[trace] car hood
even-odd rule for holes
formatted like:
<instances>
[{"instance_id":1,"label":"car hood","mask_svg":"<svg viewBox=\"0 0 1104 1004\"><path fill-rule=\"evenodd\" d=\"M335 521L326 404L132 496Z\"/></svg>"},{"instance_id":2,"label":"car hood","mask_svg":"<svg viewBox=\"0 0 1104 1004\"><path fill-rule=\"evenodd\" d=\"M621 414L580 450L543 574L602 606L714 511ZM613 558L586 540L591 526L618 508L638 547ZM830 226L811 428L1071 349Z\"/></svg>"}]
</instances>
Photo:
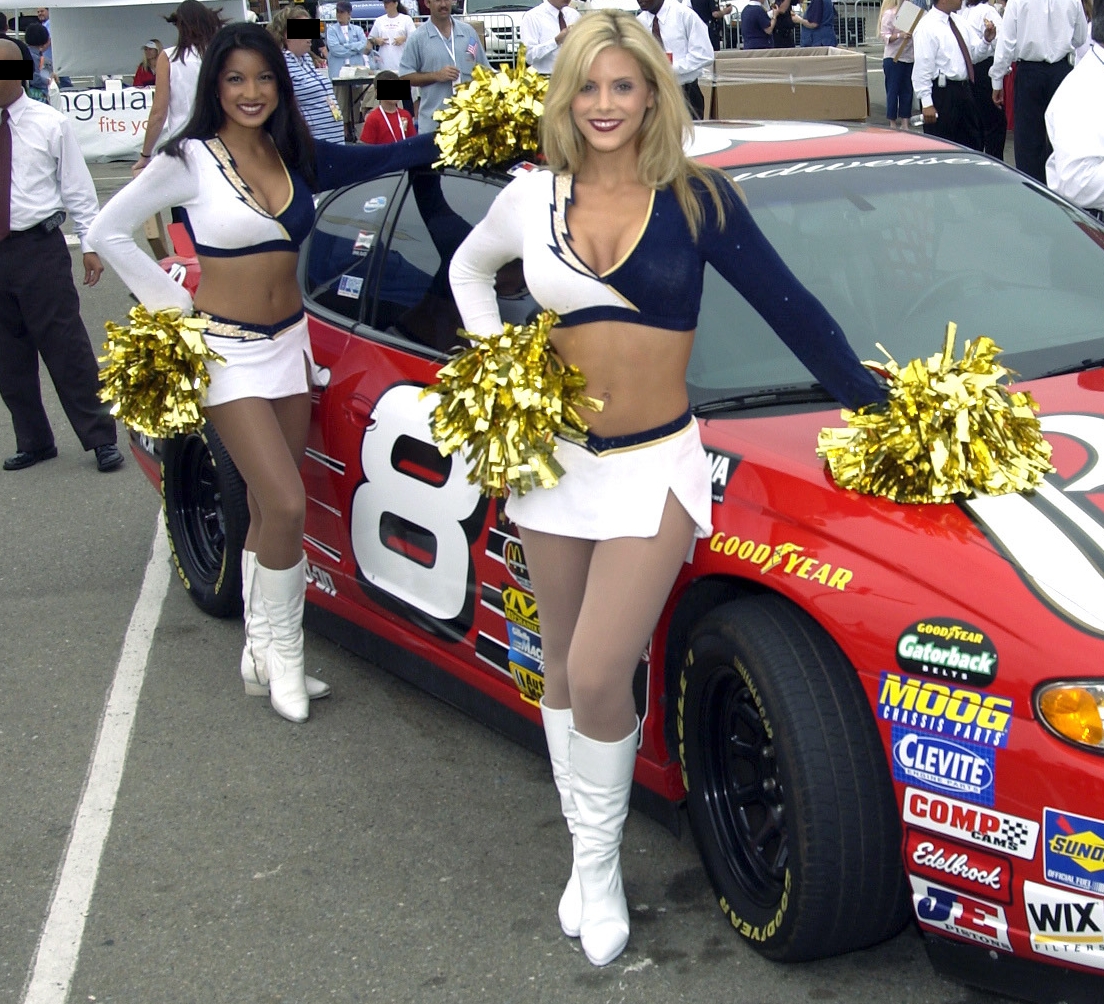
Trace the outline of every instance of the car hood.
<instances>
[{"instance_id":1,"label":"car hood","mask_svg":"<svg viewBox=\"0 0 1104 1004\"><path fill-rule=\"evenodd\" d=\"M1104 636L1104 369L1017 384L1035 396L1044 434L1052 446L1055 471L1036 492L972 499L945 505L906 505L837 488L814 449L820 428L843 425L837 410L784 415L711 417L702 421L702 437L714 466L714 499L723 491L725 504L714 508L715 534L708 546L719 553L728 537L756 532L774 548L787 534L803 552L865 573L851 577L852 591L876 592L886 597L924 597L933 612L941 605L979 621L1000 622L1008 632L1032 647L1041 626L1068 637L1075 648ZM814 574L798 563L797 574Z\"/></svg>"}]
</instances>

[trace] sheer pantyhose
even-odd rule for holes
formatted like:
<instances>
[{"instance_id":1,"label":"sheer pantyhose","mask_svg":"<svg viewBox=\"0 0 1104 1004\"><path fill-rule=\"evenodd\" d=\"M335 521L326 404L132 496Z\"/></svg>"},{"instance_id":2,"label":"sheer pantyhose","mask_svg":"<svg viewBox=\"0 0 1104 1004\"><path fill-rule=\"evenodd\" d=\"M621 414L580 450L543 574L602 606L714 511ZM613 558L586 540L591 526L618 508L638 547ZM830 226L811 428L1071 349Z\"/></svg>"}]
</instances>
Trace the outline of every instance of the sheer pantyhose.
<instances>
[{"instance_id":1,"label":"sheer pantyhose","mask_svg":"<svg viewBox=\"0 0 1104 1004\"><path fill-rule=\"evenodd\" d=\"M551 708L572 708L575 729L591 738L611 743L625 738L634 727L636 713L632 693L632 679L637 666L693 540L695 524L674 496L669 493L657 536L650 538L623 537L597 542L519 529L538 607L544 663L545 703Z\"/></svg>"},{"instance_id":2,"label":"sheer pantyhose","mask_svg":"<svg viewBox=\"0 0 1104 1004\"><path fill-rule=\"evenodd\" d=\"M302 558L302 538L305 515L305 492L299 469L305 452L310 420L310 394L304 393L276 400L245 398L206 408L206 413L247 485L251 522L245 544L245 550L255 551L261 565L275 570L294 567Z\"/></svg>"}]
</instances>

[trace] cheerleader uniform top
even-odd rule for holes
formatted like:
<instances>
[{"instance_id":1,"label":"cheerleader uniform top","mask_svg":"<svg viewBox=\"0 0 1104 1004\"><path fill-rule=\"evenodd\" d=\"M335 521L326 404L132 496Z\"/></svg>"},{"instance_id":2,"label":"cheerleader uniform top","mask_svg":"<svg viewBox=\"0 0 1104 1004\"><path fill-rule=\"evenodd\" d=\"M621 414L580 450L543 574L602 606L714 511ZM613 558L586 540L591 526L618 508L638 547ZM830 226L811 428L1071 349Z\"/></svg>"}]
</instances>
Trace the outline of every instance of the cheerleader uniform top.
<instances>
[{"instance_id":1,"label":"cheerleader uniform top","mask_svg":"<svg viewBox=\"0 0 1104 1004\"><path fill-rule=\"evenodd\" d=\"M720 178L718 187L725 211L723 225L719 224L711 196L700 182L691 180L705 213L696 241L671 187L653 192L650 210L634 247L608 271L598 275L572 250L565 214L573 192L574 177L541 170L518 176L498 195L484 220L475 227L454 256L449 273L453 292L466 329L482 336L503 330L493 283L499 267L521 257L528 289L541 307L556 311L563 327L608 319L683 332L696 329L706 261L749 302L829 393L850 408L885 399L885 391L860 362L835 321L815 297L801 285L760 230L734 189Z\"/></svg>"},{"instance_id":2,"label":"cheerleader uniform top","mask_svg":"<svg viewBox=\"0 0 1104 1004\"><path fill-rule=\"evenodd\" d=\"M192 311L191 295L137 246L132 234L145 220L169 205L183 209L184 223L200 256L233 257L280 250L296 252L313 225L315 210L311 190L301 173L284 166L290 185L289 201L274 215L266 211L238 173L232 156L219 138L189 139L182 144L183 158L159 153L143 171L108 202L100 212L87 234L88 245L113 267L139 301L152 311L176 306L188 314ZM438 156L431 134L384 146L348 146L315 141L316 191L325 191L416 166L429 165Z\"/></svg>"}]
</instances>

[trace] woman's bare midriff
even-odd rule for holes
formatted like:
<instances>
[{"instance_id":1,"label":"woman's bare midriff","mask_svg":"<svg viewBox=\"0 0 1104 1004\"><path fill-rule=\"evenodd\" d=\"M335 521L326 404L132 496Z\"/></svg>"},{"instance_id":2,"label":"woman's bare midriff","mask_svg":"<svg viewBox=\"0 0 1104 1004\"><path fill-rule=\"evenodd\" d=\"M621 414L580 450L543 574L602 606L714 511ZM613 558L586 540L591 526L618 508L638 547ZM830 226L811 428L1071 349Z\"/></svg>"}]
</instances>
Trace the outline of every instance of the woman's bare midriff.
<instances>
[{"instance_id":1,"label":"woman's bare midriff","mask_svg":"<svg viewBox=\"0 0 1104 1004\"><path fill-rule=\"evenodd\" d=\"M303 305L296 274L297 253L289 251L272 251L231 258L199 256L201 277L194 301L195 309L246 324L269 325L276 324L297 313Z\"/></svg>"},{"instance_id":2,"label":"woman's bare midriff","mask_svg":"<svg viewBox=\"0 0 1104 1004\"><path fill-rule=\"evenodd\" d=\"M577 366L587 379L586 394L605 402L602 412L579 411L595 435L606 437L631 434L658 427L679 417L687 410L686 371L693 343L694 331L679 332L622 322L602 321L553 330L551 342L565 362Z\"/></svg>"}]
</instances>

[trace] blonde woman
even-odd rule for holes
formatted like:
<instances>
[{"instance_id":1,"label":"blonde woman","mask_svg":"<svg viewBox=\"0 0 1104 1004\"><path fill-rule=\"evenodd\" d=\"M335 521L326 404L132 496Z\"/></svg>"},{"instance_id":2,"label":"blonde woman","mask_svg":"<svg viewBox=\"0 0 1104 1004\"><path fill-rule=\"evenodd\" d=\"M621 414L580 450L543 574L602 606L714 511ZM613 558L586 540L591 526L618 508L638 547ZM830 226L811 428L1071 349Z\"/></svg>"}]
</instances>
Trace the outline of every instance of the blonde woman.
<instances>
[{"instance_id":1,"label":"blonde woman","mask_svg":"<svg viewBox=\"0 0 1104 1004\"><path fill-rule=\"evenodd\" d=\"M879 33L884 43L883 64L887 106L887 119L893 128L907 128L911 116L914 93L912 82L912 74L914 59L911 33L897 29L895 21L902 0L883 0L879 18Z\"/></svg>"},{"instance_id":2,"label":"blonde woman","mask_svg":"<svg viewBox=\"0 0 1104 1004\"><path fill-rule=\"evenodd\" d=\"M632 676L691 545L711 532L710 470L688 402L686 379L707 261L743 294L828 389L850 407L878 400L884 393L855 355L839 327L772 249L723 174L698 167L682 153L692 127L681 88L662 50L631 13L608 9L587 14L568 32L551 78L542 125L542 145L549 169L524 174L505 189L453 257L450 282L466 328L482 335L502 330L493 286L498 268L522 257L527 285L539 304L561 315L551 340L564 361L579 366L604 409L584 415L590 426L586 447L561 441L556 453L566 472L557 487L509 498L506 511L519 529L540 612L545 678L542 716L563 812L573 837L574 863L558 912L565 935L578 936L591 963L604 966L622 953L630 933L618 853L632 784L639 726L632 694ZM733 333L733 352L740 352L739 332Z\"/></svg>"}]
</instances>

